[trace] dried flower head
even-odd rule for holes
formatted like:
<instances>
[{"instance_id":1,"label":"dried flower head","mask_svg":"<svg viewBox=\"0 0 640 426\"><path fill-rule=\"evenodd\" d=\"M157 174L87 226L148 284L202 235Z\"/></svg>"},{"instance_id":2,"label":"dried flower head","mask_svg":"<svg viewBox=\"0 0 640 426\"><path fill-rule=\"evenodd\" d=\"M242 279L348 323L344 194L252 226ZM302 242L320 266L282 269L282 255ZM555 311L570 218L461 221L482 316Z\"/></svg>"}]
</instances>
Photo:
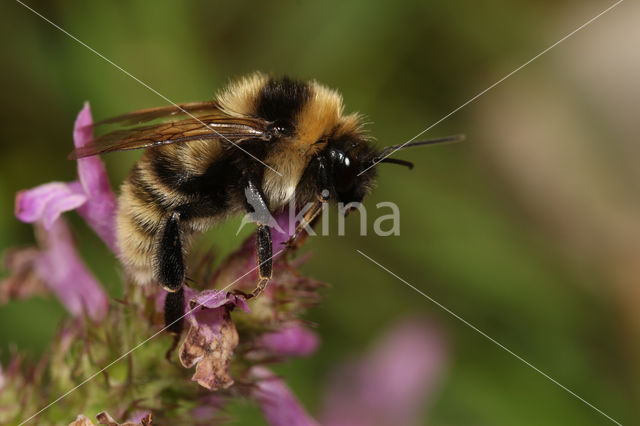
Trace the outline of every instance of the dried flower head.
<instances>
[{"instance_id":1,"label":"dried flower head","mask_svg":"<svg viewBox=\"0 0 640 426\"><path fill-rule=\"evenodd\" d=\"M230 313L234 306L238 306L249 312L247 302L242 298L223 291L211 290L206 290L191 298L189 302L189 309L191 313L187 315L190 324L190 328L181 346L179 355L182 365L188 369L196 364L196 372L191 379L210 390L215 390L227 388L233 384L233 379L227 374L233 352L238 344L239 338L234 324L231 319Z\"/></svg>"}]
</instances>

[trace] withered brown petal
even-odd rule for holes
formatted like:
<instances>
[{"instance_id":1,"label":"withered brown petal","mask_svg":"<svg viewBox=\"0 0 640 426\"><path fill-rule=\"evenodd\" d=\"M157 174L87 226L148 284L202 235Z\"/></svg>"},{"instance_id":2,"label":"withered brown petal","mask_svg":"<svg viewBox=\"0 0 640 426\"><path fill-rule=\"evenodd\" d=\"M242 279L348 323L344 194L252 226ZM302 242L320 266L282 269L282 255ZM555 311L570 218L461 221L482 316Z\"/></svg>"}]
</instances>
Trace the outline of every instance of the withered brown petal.
<instances>
[{"instance_id":1,"label":"withered brown petal","mask_svg":"<svg viewBox=\"0 0 640 426\"><path fill-rule=\"evenodd\" d=\"M95 426L93 422L90 419L83 415L78 415L75 421L69 423L69 426Z\"/></svg>"},{"instance_id":2,"label":"withered brown petal","mask_svg":"<svg viewBox=\"0 0 640 426\"><path fill-rule=\"evenodd\" d=\"M105 410L96 415L97 420L99 425L114 426L150 426L153 424L152 419L152 414L148 413L144 414L138 421L127 421L123 423L119 423L112 418ZM83 424L78 425L73 426L86 426ZM93 423L89 423L88 425L93 425Z\"/></svg>"},{"instance_id":3,"label":"withered brown petal","mask_svg":"<svg viewBox=\"0 0 640 426\"><path fill-rule=\"evenodd\" d=\"M227 306L214 309L203 309L196 314L198 321L193 321L185 339L181 345L179 357L184 367L189 368L196 364L196 370L191 380L198 382L202 386L210 390L216 390L226 388L233 384L233 379L227 374L233 352L238 344L239 339L237 331L232 321Z\"/></svg>"}]
</instances>

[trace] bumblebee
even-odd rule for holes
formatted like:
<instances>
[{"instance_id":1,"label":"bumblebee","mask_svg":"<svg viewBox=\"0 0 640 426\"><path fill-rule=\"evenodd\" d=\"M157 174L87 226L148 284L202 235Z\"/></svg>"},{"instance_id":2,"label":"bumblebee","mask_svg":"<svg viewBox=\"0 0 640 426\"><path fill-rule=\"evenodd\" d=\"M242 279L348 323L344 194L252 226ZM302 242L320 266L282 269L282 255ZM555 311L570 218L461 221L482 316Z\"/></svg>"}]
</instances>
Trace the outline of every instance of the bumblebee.
<instances>
[{"instance_id":1,"label":"bumblebee","mask_svg":"<svg viewBox=\"0 0 640 426\"><path fill-rule=\"evenodd\" d=\"M122 185L117 216L117 237L121 260L128 274L138 283L156 282L169 292L165 308L165 319L170 325L183 315L183 287L185 280L185 258L191 238L232 215L254 212L256 204L273 213L295 199L296 206L314 205L304 217L303 226L312 222L325 202L360 203L373 187L377 164L385 162L413 166L408 161L386 158L389 154L400 148L458 139L454 137L405 144L376 150L363 128L362 118L358 113L344 114L341 94L314 81L301 81L285 78L276 79L258 72L231 84L211 101L140 110L95 124L120 124L128 127L102 135L70 154L72 159L123 150L146 149ZM272 244L269 224L257 222L257 242L258 286L248 297L258 296L272 275Z\"/></svg>"}]
</instances>

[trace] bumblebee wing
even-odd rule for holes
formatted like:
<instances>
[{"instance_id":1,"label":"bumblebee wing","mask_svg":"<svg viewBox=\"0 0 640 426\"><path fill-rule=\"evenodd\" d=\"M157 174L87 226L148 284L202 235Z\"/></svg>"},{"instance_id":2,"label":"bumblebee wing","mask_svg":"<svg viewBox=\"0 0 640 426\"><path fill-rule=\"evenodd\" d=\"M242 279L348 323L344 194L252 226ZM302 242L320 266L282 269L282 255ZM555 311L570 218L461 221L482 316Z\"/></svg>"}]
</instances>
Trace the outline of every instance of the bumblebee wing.
<instances>
[{"instance_id":1,"label":"bumblebee wing","mask_svg":"<svg viewBox=\"0 0 640 426\"><path fill-rule=\"evenodd\" d=\"M208 101L206 102L198 102L178 104L161 107L151 108L136 111L94 123L94 126L109 124L119 124L125 126L136 125L158 119L169 119L175 121L182 116L186 116L191 118L198 117L204 114L205 115L219 114L221 116L225 115L220 109L218 105L215 101Z\"/></svg>"},{"instance_id":2,"label":"bumblebee wing","mask_svg":"<svg viewBox=\"0 0 640 426\"><path fill-rule=\"evenodd\" d=\"M119 130L108 133L90 141L87 145L76 149L68 156L71 160L116 151L142 149L176 143L217 139L231 143L236 143L246 139L268 139L267 132L267 122L261 119L248 117L240 118L227 115L218 110L208 113L203 111L194 119L192 118ZM117 122L129 122L138 114L134 121L142 117L146 120L168 117L164 111L161 115L155 108L153 112L141 112L124 115L122 119L118 118Z\"/></svg>"}]
</instances>

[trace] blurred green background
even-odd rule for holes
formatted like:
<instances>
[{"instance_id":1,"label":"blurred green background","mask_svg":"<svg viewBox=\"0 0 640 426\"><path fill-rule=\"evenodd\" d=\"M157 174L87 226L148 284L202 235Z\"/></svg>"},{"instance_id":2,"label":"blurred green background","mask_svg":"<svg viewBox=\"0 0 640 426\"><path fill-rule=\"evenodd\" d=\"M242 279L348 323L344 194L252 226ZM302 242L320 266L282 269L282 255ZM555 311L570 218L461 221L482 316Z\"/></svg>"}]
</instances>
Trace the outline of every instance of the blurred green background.
<instances>
[{"instance_id":1,"label":"blurred green background","mask_svg":"<svg viewBox=\"0 0 640 426\"><path fill-rule=\"evenodd\" d=\"M308 319L317 323L323 344L315 355L277 368L312 414L321 409L326 375L342 362L363 353L386 326L410 314L425 314L445 330L451 351L439 388L423 410L425 425L467 425L611 424L607 419L358 254L360 249L620 422L637 423L640 398L640 250L640 175L637 120L640 66L638 4L627 1L428 132L425 138L465 132L468 142L411 151L402 156L417 163L413 171L395 167L381 168L378 189L366 202L375 219L375 203L393 200L401 209L401 236L380 237L373 234L358 236L358 215L347 218L347 235L312 238L308 247L316 255L304 268L309 275L331 284L323 304L309 313ZM28 2L38 11L176 103L208 99L230 79L257 70L318 80L343 92L347 110L366 114L371 132L382 146L406 141L613 3L601 1L538 1L520 0L397 2L297 0L268 2L140 1L88 2L54 1ZM72 147L71 133L74 117L87 99L97 120L166 102L14 1L0 4L3 65L0 71L3 126L0 174L0 249L33 243L32 227L17 221L12 214L14 193L51 180L74 180L76 166L65 158ZM0 306L0 338L3 362L12 345L35 356L43 351L65 312L56 300L44 297ZM121 296L121 273L117 262L103 244L75 214L69 214L83 257L113 296ZM209 232L203 244L215 244L223 254L238 245L235 220ZM139 154L134 152L104 157L114 186L118 186ZM243 403L234 408L241 424L261 424L257 408Z\"/></svg>"}]
</instances>

